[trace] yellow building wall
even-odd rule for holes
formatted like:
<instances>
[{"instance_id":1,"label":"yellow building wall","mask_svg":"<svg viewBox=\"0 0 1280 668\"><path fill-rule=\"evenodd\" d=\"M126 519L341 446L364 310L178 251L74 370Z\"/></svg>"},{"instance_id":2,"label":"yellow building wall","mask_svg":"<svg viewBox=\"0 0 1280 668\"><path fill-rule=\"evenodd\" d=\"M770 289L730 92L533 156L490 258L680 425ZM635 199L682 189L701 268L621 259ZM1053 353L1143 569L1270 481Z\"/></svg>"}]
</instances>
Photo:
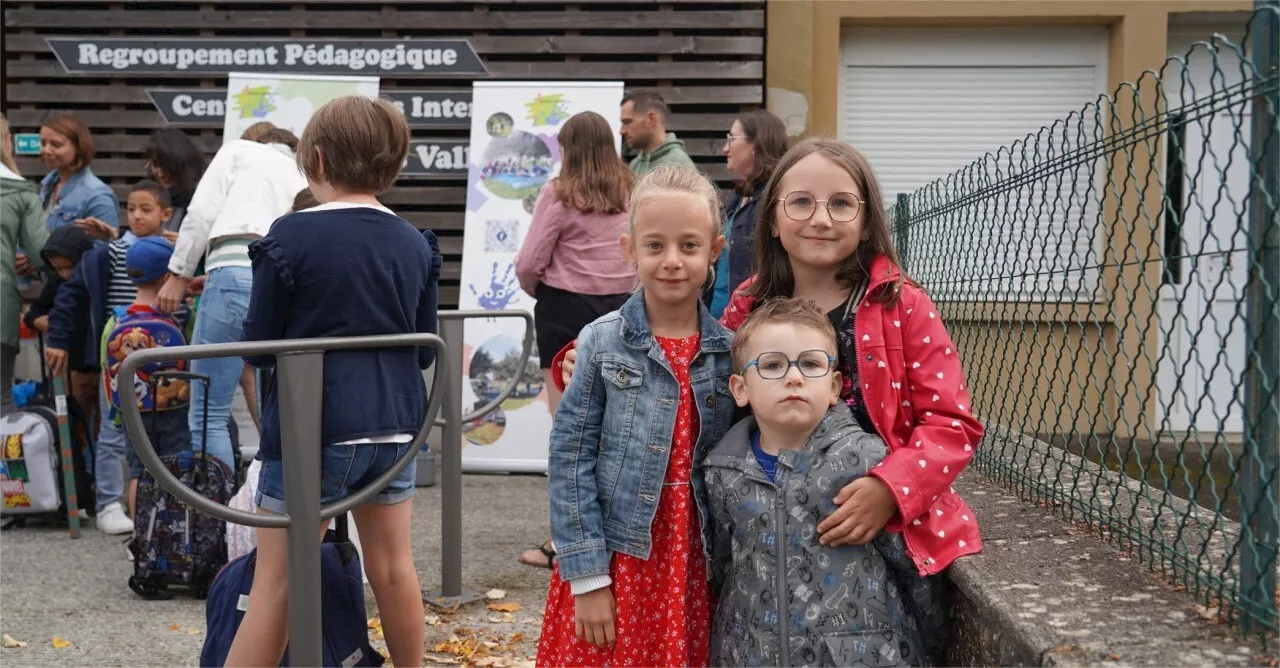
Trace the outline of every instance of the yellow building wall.
<instances>
[{"instance_id":1,"label":"yellow building wall","mask_svg":"<svg viewBox=\"0 0 1280 668\"><path fill-rule=\"evenodd\" d=\"M976 310L967 304L939 304L962 353L978 413L1024 431L1038 433L1071 431L1147 438L1158 416L1152 388L1153 364L1159 355L1158 329L1155 324L1161 264L1149 255L1159 251L1152 238L1161 225L1148 217L1160 208L1160 188L1153 178L1146 181L1117 180L1117 189L1102 203L1109 226L1102 257L1107 264L1125 267L1103 271L1101 286L1111 292L1092 307L1065 304L1027 305L992 304ZM1106 25L1109 30L1108 69L1110 88L1139 80L1147 70L1157 70L1166 61L1169 16L1176 13L1251 11L1250 0L1060 0L769 0L767 7L766 79L768 108L785 120L790 134L836 135L838 126L842 29L849 26L1031 26ZM1160 159L1155 150L1138 146L1116 158L1137 165ZM1134 99L1119 99L1116 112L1128 118ZM1144 79L1144 88L1155 82L1150 75ZM1143 94L1138 99L1152 101L1155 95ZM1015 378L1012 369L1026 370Z\"/></svg>"}]
</instances>

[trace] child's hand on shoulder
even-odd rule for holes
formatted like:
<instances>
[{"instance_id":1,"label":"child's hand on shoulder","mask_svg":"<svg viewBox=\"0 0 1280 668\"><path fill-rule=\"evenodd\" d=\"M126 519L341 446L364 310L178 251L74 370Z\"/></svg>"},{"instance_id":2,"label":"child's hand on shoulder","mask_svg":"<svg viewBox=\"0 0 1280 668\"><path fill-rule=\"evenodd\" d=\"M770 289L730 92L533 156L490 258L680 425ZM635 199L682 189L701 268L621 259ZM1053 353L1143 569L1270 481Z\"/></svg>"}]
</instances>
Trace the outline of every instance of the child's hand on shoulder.
<instances>
[{"instance_id":1,"label":"child's hand on shoulder","mask_svg":"<svg viewBox=\"0 0 1280 668\"><path fill-rule=\"evenodd\" d=\"M842 488L833 501L839 506L817 526L820 544L830 547L845 545L863 545L872 541L898 510L895 497L884 482L872 476L863 476Z\"/></svg>"},{"instance_id":2,"label":"child's hand on shoulder","mask_svg":"<svg viewBox=\"0 0 1280 668\"><path fill-rule=\"evenodd\" d=\"M575 596L576 637L600 648L613 648L616 642L615 621L615 600L610 586Z\"/></svg>"}]
</instances>

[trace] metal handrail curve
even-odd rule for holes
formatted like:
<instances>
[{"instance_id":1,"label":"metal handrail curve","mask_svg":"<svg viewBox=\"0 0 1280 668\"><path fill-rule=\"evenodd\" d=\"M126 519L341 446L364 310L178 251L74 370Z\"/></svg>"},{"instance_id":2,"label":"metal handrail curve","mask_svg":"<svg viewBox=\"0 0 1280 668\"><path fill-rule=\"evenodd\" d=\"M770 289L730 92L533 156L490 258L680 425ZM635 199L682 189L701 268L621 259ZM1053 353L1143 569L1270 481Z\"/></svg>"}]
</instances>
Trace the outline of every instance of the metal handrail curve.
<instances>
[{"instance_id":1,"label":"metal handrail curve","mask_svg":"<svg viewBox=\"0 0 1280 668\"><path fill-rule=\"evenodd\" d=\"M526 311L456 310L458 311L439 311L438 320L465 320L471 318L518 318L525 321L522 356L518 368L523 370L531 355L534 343L534 327L532 314ZM519 384L520 374L517 374L511 381L510 385L488 404L470 413L462 415L461 423L465 424L488 414L502 404L514 391ZM435 426L444 427L448 417L435 421Z\"/></svg>"},{"instance_id":2,"label":"metal handrail curve","mask_svg":"<svg viewBox=\"0 0 1280 668\"><path fill-rule=\"evenodd\" d=\"M376 495L399 475L417 455L436 421L443 400L442 381L449 376L445 342L435 334L398 334L358 337L300 339L179 346L146 349L129 354L122 363L118 377L132 388L138 368L151 363L224 357L235 357L381 348L431 346L437 351L426 418L407 451L391 468L370 484L345 499L323 506L320 511L321 519L326 520L345 513ZM288 515L262 515L234 509L207 499L185 485L169 471L160 458L149 438L136 402L124 401L121 407L125 426L143 464L163 488L193 508L224 521L260 528L288 528L291 520Z\"/></svg>"}]
</instances>

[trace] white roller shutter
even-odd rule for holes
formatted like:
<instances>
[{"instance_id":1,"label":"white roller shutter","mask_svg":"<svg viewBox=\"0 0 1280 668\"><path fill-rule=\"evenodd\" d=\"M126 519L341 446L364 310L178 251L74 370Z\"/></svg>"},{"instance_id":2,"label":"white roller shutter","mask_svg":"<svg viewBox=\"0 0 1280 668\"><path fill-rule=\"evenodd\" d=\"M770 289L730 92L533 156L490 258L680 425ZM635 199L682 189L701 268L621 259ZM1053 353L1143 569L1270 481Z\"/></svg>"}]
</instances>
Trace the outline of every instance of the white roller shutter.
<instances>
[{"instance_id":1,"label":"white roller shutter","mask_svg":"<svg viewBox=\"0 0 1280 668\"><path fill-rule=\"evenodd\" d=\"M1106 89L1107 36L1105 28L990 28L972 29L867 27L847 30L843 36L840 135L868 158L880 181L886 206L891 206L899 193L910 193L1004 148L1005 155L982 168L989 178L1004 178L1009 165L1026 165L1051 153L1060 154L1094 138L1094 115L1027 144L1018 144L1012 162L1007 157L1010 146L1082 109ZM1071 299L1092 297L1096 276L1082 276L1082 268L1095 262L1097 207L1080 195L1097 173L1089 164L1019 187L1017 199L992 197L956 213L954 223L972 233L945 235L949 249L928 248L929 239L912 239L910 272L934 286L939 298ZM984 282L956 278L957 270L969 277L991 274L1014 278ZM1074 202L1074 208L1045 206L1045 200ZM975 266L958 269L954 259L963 258ZM983 225L987 221L1000 221L1000 226ZM957 240L970 248L955 248Z\"/></svg>"}]
</instances>

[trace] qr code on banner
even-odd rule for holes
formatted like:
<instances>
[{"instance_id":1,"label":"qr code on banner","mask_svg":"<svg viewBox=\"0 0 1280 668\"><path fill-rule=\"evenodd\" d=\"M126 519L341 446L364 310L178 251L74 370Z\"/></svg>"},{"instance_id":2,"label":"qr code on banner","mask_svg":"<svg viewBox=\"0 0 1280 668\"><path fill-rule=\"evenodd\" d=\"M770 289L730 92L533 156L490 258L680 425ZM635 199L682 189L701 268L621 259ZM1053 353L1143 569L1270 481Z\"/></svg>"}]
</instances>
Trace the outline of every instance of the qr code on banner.
<instances>
[{"instance_id":1,"label":"qr code on banner","mask_svg":"<svg viewBox=\"0 0 1280 668\"><path fill-rule=\"evenodd\" d=\"M518 252L520 243L518 220L488 220L486 224L486 231L484 248L485 252Z\"/></svg>"}]
</instances>

